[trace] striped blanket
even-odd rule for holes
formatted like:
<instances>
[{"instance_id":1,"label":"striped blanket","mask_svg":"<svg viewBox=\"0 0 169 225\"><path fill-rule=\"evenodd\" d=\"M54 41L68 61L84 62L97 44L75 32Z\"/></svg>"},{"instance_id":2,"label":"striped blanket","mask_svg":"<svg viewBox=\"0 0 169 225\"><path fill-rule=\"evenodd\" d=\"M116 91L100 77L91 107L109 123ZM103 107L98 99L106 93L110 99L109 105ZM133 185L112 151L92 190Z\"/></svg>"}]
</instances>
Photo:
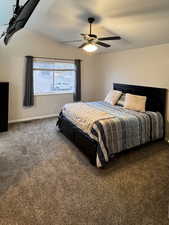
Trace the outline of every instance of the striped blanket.
<instances>
[{"instance_id":1,"label":"striped blanket","mask_svg":"<svg viewBox=\"0 0 169 225\"><path fill-rule=\"evenodd\" d=\"M114 155L114 154L146 143L151 140L155 140L159 139L163 137L163 120L162 115L158 112L152 112L148 111L144 113L125 109L119 106L113 106L105 102L74 103L65 105L62 111L63 115L68 119L74 124L98 142L97 157L96 159L97 167L101 167L105 165Z\"/></svg>"}]
</instances>

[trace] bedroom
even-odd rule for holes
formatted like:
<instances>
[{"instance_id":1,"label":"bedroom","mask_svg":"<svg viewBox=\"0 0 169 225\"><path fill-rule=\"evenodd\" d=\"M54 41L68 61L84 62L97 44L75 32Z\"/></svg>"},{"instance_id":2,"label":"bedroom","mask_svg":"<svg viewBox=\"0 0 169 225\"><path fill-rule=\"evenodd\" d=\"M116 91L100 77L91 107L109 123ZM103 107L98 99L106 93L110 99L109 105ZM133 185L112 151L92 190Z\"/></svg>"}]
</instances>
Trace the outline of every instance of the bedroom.
<instances>
[{"instance_id":1,"label":"bedroom","mask_svg":"<svg viewBox=\"0 0 169 225\"><path fill-rule=\"evenodd\" d=\"M94 225L101 224L168 224L169 184L169 172L168 168L169 156L168 146L169 134L169 101L167 96L165 116L165 141L160 141L139 147L137 151L132 150L119 156L104 169L94 168L82 152L56 129L56 118L64 105L73 101L73 94L34 95L34 107L23 107L25 71L25 56L42 57L49 59L62 59L63 61L81 59L81 100L85 102L103 101L114 83L169 89L168 71L169 67L169 33L168 29L169 15L169 1L144 1L140 3L134 0L120 1L90 1L74 1L68 0L66 6L63 1L47 1L41 0L24 28L16 33L6 47L1 39L0 43L0 82L9 82L9 123L8 132L0 133L0 195L1 199L0 208L0 224L90 224ZM81 39L80 33L89 33L88 16L96 19L92 26L92 31L100 37L113 36L118 35L123 39L105 42L111 45L108 49L99 46L96 52L90 54L77 47L82 43L61 43ZM7 23L11 15L11 8L16 1L3 1L0 11L0 25Z\"/></svg>"}]
</instances>

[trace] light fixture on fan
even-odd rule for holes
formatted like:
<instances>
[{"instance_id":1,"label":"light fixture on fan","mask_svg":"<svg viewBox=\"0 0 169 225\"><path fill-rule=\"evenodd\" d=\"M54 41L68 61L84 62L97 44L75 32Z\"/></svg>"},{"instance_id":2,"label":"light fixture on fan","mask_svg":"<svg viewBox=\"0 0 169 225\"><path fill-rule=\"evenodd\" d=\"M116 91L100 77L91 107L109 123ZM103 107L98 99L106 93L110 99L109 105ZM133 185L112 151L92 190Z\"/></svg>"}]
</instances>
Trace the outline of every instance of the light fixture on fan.
<instances>
[{"instance_id":1,"label":"light fixture on fan","mask_svg":"<svg viewBox=\"0 0 169 225\"><path fill-rule=\"evenodd\" d=\"M84 43L83 43L78 47L88 52L93 52L97 50L98 46L99 46L103 47L108 48L112 46L106 43L101 41L108 41L119 40L122 38L119 36L103 37L99 37L95 34L92 33L92 24L95 20L95 18L91 17L89 17L88 20L90 26L90 30L89 34L85 34L83 33L79 34L83 37L84 41ZM65 41L61 43L81 42L83 40L74 40L72 41Z\"/></svg>"},{"instance_id":2,"label":"light fixture on fan","mask_svg":"<svg viewBox=\"0 0 169 225\"><path fill-rule=\"evenodd\" d=\"M82 48L87 52L95 52L98 48L95 44L91 43L89 43L87 44Z\"/></svg>"}]
</instances>

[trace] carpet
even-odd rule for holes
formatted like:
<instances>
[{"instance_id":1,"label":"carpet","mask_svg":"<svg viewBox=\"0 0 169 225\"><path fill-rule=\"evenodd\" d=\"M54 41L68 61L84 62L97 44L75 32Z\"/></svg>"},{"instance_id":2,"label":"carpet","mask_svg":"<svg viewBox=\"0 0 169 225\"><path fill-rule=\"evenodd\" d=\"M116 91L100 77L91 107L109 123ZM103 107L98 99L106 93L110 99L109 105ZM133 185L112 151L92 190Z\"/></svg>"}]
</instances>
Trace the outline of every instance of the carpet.
<instances>
[{"instance_id":1,"label":"carpet","mask_svg":"<svg viewBox=\"0 0 169 225\"><path fill-rule=\"evenodd\" d=\"M0 134L0 225L165 225L169 224L168 214L169 192L169 145L162 141L144 146L121 155L111 162L107 168L103 169L98 169L92 166L81 152L55 128L56 119L47 119L30 122L10 125L9 132Z\"/></svg>"}]
</instances>

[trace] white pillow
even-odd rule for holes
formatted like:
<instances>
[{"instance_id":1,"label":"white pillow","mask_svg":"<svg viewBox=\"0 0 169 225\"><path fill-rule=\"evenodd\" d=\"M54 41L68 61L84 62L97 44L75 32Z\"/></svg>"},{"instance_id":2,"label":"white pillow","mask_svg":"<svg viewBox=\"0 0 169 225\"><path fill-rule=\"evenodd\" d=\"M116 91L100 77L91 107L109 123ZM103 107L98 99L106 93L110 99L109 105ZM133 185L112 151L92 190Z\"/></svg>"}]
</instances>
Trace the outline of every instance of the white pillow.
<instances>
[{"instance_id":1,"label":"white pillow","mask_svg":"<svg viewBox=\"0 0 169 225\"><path fill-rule=\"evenodd\" d=\"M126 94L124 106L124 108L137 111L144 112L145 112L145 107L147 98L146 96L142 96L130 94Z\"/></svg>"},{"instance_id":2,"label":"white pillow","mask_svg":"<svg viewBox=\"0 0 169 225\"><path fill-rule=\"evenodd\" d=\"M119 99L122 94L122 92L121 91L113 90L114 89L110 90L106 97L104 101L109 103L113 105L115 105Z\"/></svg>"}]
</instances>

